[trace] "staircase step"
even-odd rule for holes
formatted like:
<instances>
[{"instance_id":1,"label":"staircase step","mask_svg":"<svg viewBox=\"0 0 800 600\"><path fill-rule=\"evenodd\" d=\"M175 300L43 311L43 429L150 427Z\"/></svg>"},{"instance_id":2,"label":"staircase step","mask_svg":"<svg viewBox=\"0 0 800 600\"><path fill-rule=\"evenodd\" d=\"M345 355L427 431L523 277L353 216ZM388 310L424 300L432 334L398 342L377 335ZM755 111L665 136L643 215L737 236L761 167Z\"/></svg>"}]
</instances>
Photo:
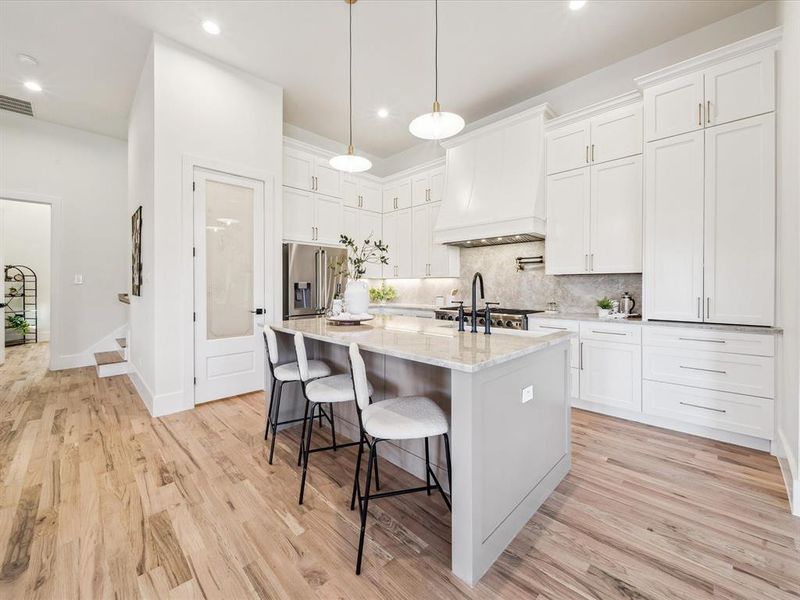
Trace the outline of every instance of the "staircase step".
<instances>
[{"instance_id":1,"label":"staircase step","mask_svg":"<svg viewBox=\"0 0 800 600\"><path fill-rule=\"evenodd\" d=\"M120 348L126 348L127 346L127 339L125 338L116 338L116 341Z\"/></svg>"},{"instance_id":2,"label":"staircase step","mask_svg":"<svg viewBox=\"0 0 800 600\"><path fill-rule=\"evenodd\" d=\"M125 358L120 352L116 351L107 351L105 352L98 352L94 354L95 360L97 365L100 366L119 363L125 362Z\"/></svg>"}]
</instances>

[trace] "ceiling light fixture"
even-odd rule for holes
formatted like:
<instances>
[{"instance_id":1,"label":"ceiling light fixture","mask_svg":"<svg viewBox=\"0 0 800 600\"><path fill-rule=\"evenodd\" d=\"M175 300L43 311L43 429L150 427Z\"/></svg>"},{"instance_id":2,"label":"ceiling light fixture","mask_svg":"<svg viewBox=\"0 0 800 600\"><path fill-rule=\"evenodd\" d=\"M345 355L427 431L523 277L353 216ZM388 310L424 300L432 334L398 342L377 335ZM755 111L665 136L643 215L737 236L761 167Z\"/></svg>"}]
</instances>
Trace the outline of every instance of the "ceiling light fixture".
<instances>
[{"instance_id":1,"label":"ceiling light fixture","mask_svg":"<svg viewBox=\"0 0 800 600\"><path fill-rule=\"evenodd\" d=\"M220 34L221 30L220 26L216 23L210 20L206 20L202 22L202 27L206 33L210 34L215 36Z\"/></svg>"},{"instance_id":2,"label":"ceiling light fixture","mask_svg":"<svg viewBox=\"0 0 800 600\"><path fill-rule=\"evenodd\" d=\"M30 55L22 53L19 53L17 56L19 62L29 65L38 66L38 60L34 57Z\"/></svg>"},{"instance_id":3,"label":"ceiling light fixture","mask_svg":"<svg viewBox=\"0 0 800 600\"><path fill-rule=\"evenodd\" d=\"M29 90L35 92L41 92L43 88L42 87L38 82L31 80L29 80L24 82L24 86Z\"/></svg>"},{"instance_id":4,"label":"ceiling light fixture","mask_svg":"<svg viewBox=\"0 0 800 600\"><path fill-rule=\"evenodd\" d=\"M421 115L414 119L409 125L409 130L411 134L418 138L435 140L448 138L460 132L465 126L465 120L457 113L442 112L438 99L438 0L435 0L435 98L432 112Z\"/></svg>"},{"instance_id":5,"label":"ceiling light fixture","mask_svg":"<svg viewBox=\"0 0 800 600\"><path fill-rule=\"evenodd\" d=\"M576 11L579 10L585 6L587 2L587 0L571 0L569 3L569 7L572 11Z\"/></svg>"},{"instance_id":6,"label":"ceiling light fixture","mask_svg":"<svg viewBox=\"0 0 800 600\"><path fill-rule=\"evenodd\" d=\"M346 154L338 155L330 159L329 164L335 169L347 172L361 172L369 170L372 165L371 161L364 157L355 154L353 145L352 91L352 8L357 0L344 0L349 6L349 112L349 142L347 148Z\"/></svg>"},{"instance_id":7,"label":"ceiling light fixture","mask_svg":"<svg viewBox=\"0 0 800 600\"><path fill-rule=\"evenodd\" d=\"M389 113L388 109L384 108L380 108L377 112L377 116L380 118L384 119L388 117Z\"/></svg>"}]
</instances>

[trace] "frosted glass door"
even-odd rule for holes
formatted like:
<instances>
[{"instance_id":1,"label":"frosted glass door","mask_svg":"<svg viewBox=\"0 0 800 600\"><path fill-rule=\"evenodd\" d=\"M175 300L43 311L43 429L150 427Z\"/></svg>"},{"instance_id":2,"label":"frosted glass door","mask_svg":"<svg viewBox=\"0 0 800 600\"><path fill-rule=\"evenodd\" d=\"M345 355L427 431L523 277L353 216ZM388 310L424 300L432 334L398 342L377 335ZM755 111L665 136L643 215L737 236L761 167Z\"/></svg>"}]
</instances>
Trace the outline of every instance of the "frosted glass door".
<instances>
[{"instance_id":1,"label":"frosted glass door","mask_svg":"<svg viewBox=\"0 0 800 600\"><path fill-rule=\"evenodd\" d=\"M264 308L264 187L262 182L203 170L195 170L195 350L196 403L222 398L259 389L263 387L263 351L259 333L260 315Z\"/></svg>"}]
</instances>

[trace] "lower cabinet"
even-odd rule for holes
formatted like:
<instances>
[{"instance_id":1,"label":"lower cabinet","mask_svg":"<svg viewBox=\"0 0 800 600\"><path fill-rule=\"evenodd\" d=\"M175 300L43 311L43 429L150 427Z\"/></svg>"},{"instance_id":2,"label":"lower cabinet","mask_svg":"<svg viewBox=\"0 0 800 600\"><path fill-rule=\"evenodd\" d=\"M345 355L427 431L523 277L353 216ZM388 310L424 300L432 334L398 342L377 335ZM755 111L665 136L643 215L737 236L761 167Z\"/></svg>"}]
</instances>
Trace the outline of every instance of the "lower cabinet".
<instances>
[{"instance_id":1,"label":"lower cabinet","mask_svg":"<svg viewBox=\"0 0 800 600\"><path fill-rule=\"evenodd\" d=\"M579 367L580 373L580 400L633 411L641 411L641 347L637 344L602 341L581 338L580 345Z\"/></svg>"}]
</instances>

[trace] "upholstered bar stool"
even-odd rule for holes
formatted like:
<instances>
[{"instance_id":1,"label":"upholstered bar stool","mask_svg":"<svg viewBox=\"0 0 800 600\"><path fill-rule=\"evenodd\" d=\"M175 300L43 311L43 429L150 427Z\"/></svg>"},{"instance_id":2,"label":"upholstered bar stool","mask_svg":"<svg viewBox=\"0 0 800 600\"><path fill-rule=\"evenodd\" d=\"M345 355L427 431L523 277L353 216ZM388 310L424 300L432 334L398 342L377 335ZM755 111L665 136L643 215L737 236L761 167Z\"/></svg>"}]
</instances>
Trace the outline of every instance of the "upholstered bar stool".
<instances>
[{"instance_id":1,"label":"upholstered bar stool","mask_svg":"<svg viewBox=\"0 0 800 600\"><path fill-rule=\"evenodd\" d=\"M271 381L269 405L267 409L267 418L264 438L266 443L271 429L272 433L268 462L272 465L277 430L277 426L303 421L306 417L279 421L279 414L283 384L290 382L301 382L300 370L296 361L279 364L279 354L276 334L268 324L263 329L268 364ZM307 362L307 369L309 380L327 376L331 374L331 368L322 361L312 360ZM333 424L333 415L330 415L331 420Z\"/></svg>"},{"instance_id":2,"label":"upholstered bar stool","mask_svg":"<svg viewBox=\"0 0 800 600\"><path fill-rule=\"evenodd\" d=\"M335 428L333 420L333 404L354 402L355 396L351 376L347 374L333 375L314 379L310 369L310 363L307 359L304 336L298 331L294 337L296 355L306 404L301 440L302 472L299 504L303 503L305 485L307 474L309 456L311 453L358 445L362 442L353 442L336 445ZM315 411L318 411L330 421L332 429L332 445L323 447L311 448L311 442ZM364 377L364 386L371 395L373 389ZM323 409L323 405L328 405L330 409L330 417Z\"/></svg>"},{"instance_id":3,"label":"upholstered bar stool","mask_svg":"<svg viewBox=\"0 0 800 600\"><path fill-rule=\"evenodd\" d=\"M421 396L411 396L388 399L373 403L369 402L372 391L367 381L365 364L356 343L352 343L349 348L352 379L361 434L354 483L354 497L358 496L361 522L356 569L356 574L360 574L361 569L368 505L369 500L385 497L426 491L429 496L434 488L439 490L446 505L451 511L451 501L444 492L430 464L429 451L429 438L442 435L444 441L448 481L451 490L451 466L447 418L443 410L431 399ZM378 444L386 440L424 439L425 448L426 486L370 494L371 480ZM361 493L359 477L364 442L370 447L364 494Z\"/></svg>"}]
</instances>

